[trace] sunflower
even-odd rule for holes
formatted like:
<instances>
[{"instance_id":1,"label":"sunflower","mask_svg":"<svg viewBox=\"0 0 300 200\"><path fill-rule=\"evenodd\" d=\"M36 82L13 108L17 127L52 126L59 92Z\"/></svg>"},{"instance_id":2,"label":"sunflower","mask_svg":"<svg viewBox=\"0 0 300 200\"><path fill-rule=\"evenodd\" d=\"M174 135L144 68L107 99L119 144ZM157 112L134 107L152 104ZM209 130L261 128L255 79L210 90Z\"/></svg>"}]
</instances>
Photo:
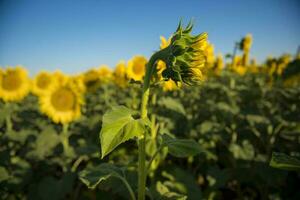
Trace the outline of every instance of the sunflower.
<instances>
[{"instance_id":1,"label":"sunflower","mask_svg":"<svg viewBox=\"0 0 300 200\"><path fill-rule=\"evenodd\" d=\"M105 83L109 81L110 79L111 81L112 76L112 72L110 68L106 65L103 65L99 67L98 71L99 75L99 80L100 78L101 82L105 82Z\"/></svg>"},{"instance_id":2,"label":"sunflower","mask_svg":"<svg viewBox=\"0 0 300 200\"><path fill-rule=\"evenodd\" d=\"M166 48L159 50L161 51L156 52L155 56L162 60L166 63L166 69L162 73L163 78L168 80L171 79L177 83L181 82L190 85L198 84L205 79L203 74L204 70L207 64L206 61L206 55L204 51L207 44L207 33L203 33L195 36L191 34L193 26L190 22L185 29L180 23L176 31L172 36L170 44Z\"/></svg>"},{"instance_id":3,"label":"sunflower","mask_svg":"<svg viewBox=\"0 0 300 200\"><path fill-rule=\"evenodd\" d=\"M126 66L125 61L120 61L116 66L116 67L113 74L113 79L116 84L121 87L125 87L127 83L126 70Z\"/></svg>"},{"instance_id":4,"label":"sunflower","mask_svg":"<svg viewBox=\"0 0 300 200\"><path fill-rule=\"evenodd\" d=\"M7 69L1 70L0 71L0 98L2 98L5 102L14 101L19 101L23 99L29 92L30 86L30 81L28 77L26 69L20 66L18 66L15 68L8 67Z\"/></svg>"},{"instance_id":5,"label":"sunflower","mask_svg":"<svg viewBox=\"0 0 300 200\"><path fill-rule=\"evenodd\" d=\"M141 81L143 78L145 74L145 70L147 62L147 59L145 57L141 56L136 56L129 60L128 63L127 72L127 76L131 79L135 80L136 81Z\"/></svg>"},{"instance_id":6,"label":"sunflower","mask_svg":"<svg viewBox=\"0 0 300 200\"><path fill-rule=\"evenodd\" d=\"M73 81L69 78L63 80L60 84L55 85L49 89L47 93L40 97L40 108L42 112L52 119L55 123L59 123L66 124L80 117L81 115L81 106L83 103L83 99L82 94L78 91L76 86L75 86Z\"/></svg>"},{"instance_id":7,"label":"sunflower","mask_svg":"<svg viewBox=\"0 0 300 200\"><path fill-rule=\"evenodd\" d=\"M55 75L43 71L36 75L37 76L33 79L32 84L32 91L36 96L42 95L50 88L52 84L57 84L57 80Z\"/></svg>"},{"instance_id":8,"label":"sunflower","mask_svg":"<svg viewBox=\"0 0 300 200\"><path fill-rule=\"evenodd\" d=\"M181 84L179 82L178 85L171 79L168 80L163 82L162 87L163 87L163 91L172 91L180 88Z\"/></svg>"},{"instance_id":9,"label":"sunflower","mask_svg":"<svg viewBox=\"0 0 300 200\"><path fill-rule=\"evenodd\" d=\"M220 75L220 74L224 67L223 58L221 54L219 54L216 59L214 69L214 71L216 75Z\"/></svg>"},{"instance_id":10,"label":"sunflower","mask_svg":"<svg viewBox=\"0 0 300 200\"><path fill-rule=\"evenodd\" d=\"M207 44L205 46L204 53L206 57L206 62L208 67L213 67L213 65L215 61L214 52L214 48L213 44L207 42Z\"/></svg>"},{"instance_id":11,"label":"sunflower","mask_svg":"<svg viewBox=\"0 0 300 200\"><path fill-rule=\"evenodd\" d=\"M90 91L91 92L96 90L100 85L100 75L99 70L95 69L97 68L92 68L81 75L81 77L82 81L85 86L86 90Z\"/></svg>"}]
</instances>

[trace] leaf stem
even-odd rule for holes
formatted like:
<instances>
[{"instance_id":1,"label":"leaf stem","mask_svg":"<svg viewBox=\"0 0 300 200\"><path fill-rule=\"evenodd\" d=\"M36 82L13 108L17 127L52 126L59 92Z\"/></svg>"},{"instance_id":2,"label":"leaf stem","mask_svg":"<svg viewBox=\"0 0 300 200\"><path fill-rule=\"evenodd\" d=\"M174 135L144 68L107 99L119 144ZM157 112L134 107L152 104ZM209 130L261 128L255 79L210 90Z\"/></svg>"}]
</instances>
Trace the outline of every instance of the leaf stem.
<instances>
[{"instance_id":1,"label":"leaf stem","mask_svg":"<svg viewBox=\"0 0 300 200\"><path fill-rule=\"evenodd\" d=\"M148 162L147 169L147 174L149 172L151 165L155 158L157 156L164 146L165 145L160 145L159 147L151 158L152 159Z\"/></svg>"},{"instance_id":2,"label":"leaf stem","mask_svg":"<svg viewBox=\"0 0 300 200\"><path fill-rule=\"evenodd\" d=\"M125 178L121 176L117 176L125 185L128 190L132 200L136 200L135 194L134 193L131 187Z\"/></svg>"}]
</instances>

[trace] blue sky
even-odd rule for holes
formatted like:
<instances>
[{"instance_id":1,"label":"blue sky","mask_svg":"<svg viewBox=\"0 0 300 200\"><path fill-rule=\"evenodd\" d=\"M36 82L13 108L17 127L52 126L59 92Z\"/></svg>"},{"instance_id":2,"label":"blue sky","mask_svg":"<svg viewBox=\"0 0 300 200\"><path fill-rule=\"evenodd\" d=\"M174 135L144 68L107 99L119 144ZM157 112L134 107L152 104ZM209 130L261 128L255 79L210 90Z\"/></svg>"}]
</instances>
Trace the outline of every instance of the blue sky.
<instances>
[{"instance_id":1,"label":"blue sky","mask_svg":"<svg viewBox=\"0 0 300 200\"><path fill-rule=\"evenodd\" d=\"M32 76L41 69L53 71L58 68L67 73L75 73L83 71L91 67L106 64L113 68L119 60L127 60L136 55L142 55L149 57L160 45L159 35L168 36L176 29L178 22L181 18L186 22L193 17L195 24L194 33L208 32L210 41L215 45L215 54L220 52L224 54L232 52L234 42L238 40L247 33L252 33L254 40L251 56L255 57L262 62L266 56L271 55L277 56L283 53L295 53L300 43L300 0L231 0L227 1L191 0L182 1L178 0L134 0L128 1L114 0L0 0L0 67L9 65L13 66L20 64L26 67Z\"/></svg>"}]
</instances>

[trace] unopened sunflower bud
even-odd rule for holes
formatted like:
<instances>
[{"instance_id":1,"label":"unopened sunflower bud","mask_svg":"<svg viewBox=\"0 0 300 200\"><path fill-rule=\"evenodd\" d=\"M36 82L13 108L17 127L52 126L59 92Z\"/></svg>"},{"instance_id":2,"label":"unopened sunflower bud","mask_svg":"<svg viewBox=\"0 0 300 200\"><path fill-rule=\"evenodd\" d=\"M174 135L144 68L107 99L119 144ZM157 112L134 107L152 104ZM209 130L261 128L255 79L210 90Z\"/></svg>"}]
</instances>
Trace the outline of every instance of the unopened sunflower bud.
<instances>
[{"instance_id":1,"label":"unopened sunflower bud","mask_svg":"<svg viewBox=\"0 0 300 200\"><path fill-rule=\"evenodd\" d=\"M176 31L173 35L169 46L164 49L163 55L159 58L166 63L166 68L161 75L166 79L171 79L177 83L182 82L189 85L197 84L203 80L203 69L206 64L206 57L204 51L205 47L207 43L207 33L203 33L195 36L191 35L191 33L193 26L190 22L186 28L183 28L180 23Z\"/></svg>"}]
</instances>

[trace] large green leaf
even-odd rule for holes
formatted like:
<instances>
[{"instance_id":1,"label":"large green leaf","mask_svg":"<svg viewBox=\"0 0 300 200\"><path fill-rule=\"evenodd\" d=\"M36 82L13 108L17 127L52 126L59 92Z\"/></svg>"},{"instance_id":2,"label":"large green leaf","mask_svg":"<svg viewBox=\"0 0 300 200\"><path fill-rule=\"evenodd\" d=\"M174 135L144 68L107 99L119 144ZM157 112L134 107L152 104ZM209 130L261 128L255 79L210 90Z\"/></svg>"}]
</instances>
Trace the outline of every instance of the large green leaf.
<instances>
[{"instance_id":1,"label":"large green leaf","mask_svg":"<svg viewBox=\"0 0 300 200\"><path fill-rule=\"evenodd\" d=\"M300 160L294 157L290 156L287 155L283 153L274 152L273 151L272 156L270 163L270 166L276 168L287 170L300 170Z\"/></svg>"},{"instance_id":2,"label":"large green leaf","mask_svg":"<svg viewBox=\"0 0 300 200\"><path fill-rule=\"evenodd\" d=\"M159 104L166 107L166 108L174 111L184 115L186 114L185 110L183 106L180 102L179 100L169 97L164 97L160 99Z\"/></svg>"},{"instance_id":3,"label":"large green leaf","mask_svg":"<svg viewBox=\"0 0 300 200\"><path fill-rule=\"evenodd\" d=\"M84 170L79 173L79 177L80 179L88 188L93 189L101 182L106 180L113 176L116 177L121 177L121 175L122 171L118 168L112 164L107 163L103 163L95 167L91 167Z\"/></svg>"},{"instance_id":4,"label":"large green leaf","mask_svg":"<svg viewBox=\"0 0 300 200\"><path fill-rule=\"evenodd\" d=\"M124 142L135 137L139 136L145 132L145 120L139 119L134 119L133 117L134 111L129 109L124 106L115 106L109 111L104 114L103 119L102 129L100 133L101 147L102 158L113 150L119 145Z\"/></svg>"},{"instance_id":5,"label":"large green leaf","mask_svg":"<svg viewBox=\"0 0 300 200\"><path fill-rule=\"evenodd\" d=\"M173 138L165 134L163 136L162 134L163 141L163 145L164 145L168 147L168 152L172 155L176 157L183 157L194 156L200 153L206 152L204 151L196 141L189 139L179 139Z\"/></svg>"},{"instance_id":6,"label":"large green leaf","mask_svg":"<svg viewBox=\"0 0 300 200\"><path fill-rule=\"evenodd\" d=\"M53 150L59 142L59 137L53 127L48 126L50 127L46 127L37 138L37 139L34 145L33 143L34 150L28 155L36 157L35 156L39 159L42 159L52 154L53 152Z\"/></svg>"}]
</instances>

